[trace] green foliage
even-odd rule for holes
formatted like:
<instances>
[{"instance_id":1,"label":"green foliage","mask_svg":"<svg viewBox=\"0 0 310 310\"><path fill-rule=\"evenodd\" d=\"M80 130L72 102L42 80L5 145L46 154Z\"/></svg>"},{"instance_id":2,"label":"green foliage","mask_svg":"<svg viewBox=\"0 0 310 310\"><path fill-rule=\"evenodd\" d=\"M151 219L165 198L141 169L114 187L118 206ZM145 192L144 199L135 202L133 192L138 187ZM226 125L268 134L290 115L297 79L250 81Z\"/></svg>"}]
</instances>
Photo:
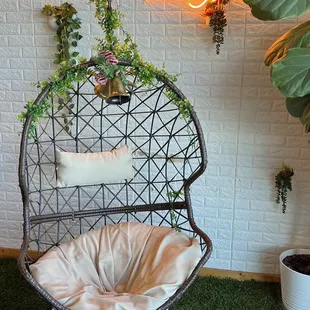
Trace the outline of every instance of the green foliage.
<instances>
[{"instance_id":1,"label":"green foliage","mask_svg":"<svg viewBox=\"0 0 310 310\"><path fill-rule=\"evenodd\" d=\"M192 107L188 99L183 100L172 90L170 88L166 87L166 91L165 94L168 99L172 101L171 102L177 106L179 110L181 118L184 119L188 119L190 116L190 112L191 114Z\"/></svg>"},{"instance_id":2,"label":"green foliage","mask_svg":"<svg viewBox=\"0 0 310 310\"><path fill-rule=\"evenodd\" d=\"M133 41L129 33L124 30L121 21L124 16L124 14L113 8L108 9L107 0L89 0L95 3L97 7L95 15L99 19L99 23L105 33L105 37L98 39L98 44L96 47L97 50L112 51L119 61L130 61L134 69L131 74L138 73L138 81L142 83L143 86L151 86L157 83L157 78L168 79L176 81L177 77L172 75L167 74L165 68L159 69L152 64L144 60L140 54L137 46ZM110 78L114 77L116 72L120 71L124 74L123 66L110 65L108 62L104 62L101 57L97 56L92 58L96 64L97 71L104 72ZM118 30L121 32L124 38L122 42L114 33ZM122 81L126 81L125 76Z\"/></svg>"},{"instance_id":3,"label":"green foliage","mask_svg":"<svg viewBox=\"0 0 310 310\"><path fill-rule=\"evenodd\" d=\"M29 136L34 138L35 134L36 125L40 119L46 115L48 110L51 108L51 104L49 100L43 100L39 105L34 102L34 100L29 100L25 106L25 108L26 112L23 112L17 116L20 121L24 121L28 115L28 114L32 114L33 119L29 132Z\"/></svg>"},{"instance_id":4,"label":"green foliage","mask_svg":"<svg viewBox=\"0 0 310 310\"><path fill-rule=\"evenodd\" d=\"M278 203L282 202L282 212L284 213L286 212L287 204L287 192L288 190L292 191L292 177L294 174L293 170L289 167L285 165L283 165L283 167L281 171L275 176L275 185L277 192L276 202Z\"/></svg>"},{"instance_id":5,"label":"green foliage","mask_svg":"<svg viewBox=\"0 0 310 310\"><path fill-rule=\"evenodd\" d=\"M172 226L176 231L181 232L182 232L181 228L179 226L178 228L177 222L177 218L174 211L172 210L168 211L170 212L170 215Z\"/></svg>"},{"instance_id":6,"label":"green foliage","mask_svg":"<svg viewBox=\"0 0 310 310\"><path fill-rule=\"evenodd\" d=\"M55 59L54 63L60 65L64 67L67 66L69 67L77 64L78 51L69 51L73 47L77 47L79 41L82 37L78 31L81 27L81 21L76 15L77 11L70 3L64 2L61 6L57 6L45 5L42 10L42 13L47 16L51 16L55 17L58 27L55 38L57 42L57 47L58 53L55 54ZM65 125L65 129L68 133L72 132L70 130L72 123L69 119L67 114L63 112L63 120ZM69 101L69 96L67 92L63 96L65 98L60 98L58 102L59 104L58 108L64 107L64 101Z\"/></svg>"},{"instance_id":7,"label":"green foliage","mask_svg":"<svg viewBox=\"0 0 310 310\"><path fill-rule=\"evenodd\" d=\"M310 49L306 48L292 48L288 50L286 55L274 63L271 69L271 77L273 85L279 88L282 94L287 97L302 97L310 93Z\"/></svg>"},{"instance_id":8,"label":"green foliage","mask_svg":"<svg viewBox=\"0 0 310 310\"><path fill-rule=\"evenodd\" d=\"M265 55L265 64L271 67L271 79L274 86L279 88L282 94L287 97L286 104L289 113L295 117L299 117L301 122L304 126L306 132L310 132L310 103L307 96L310 95L310 52L309 48L310 42L310 21L306 21L290 30L284 34L274 43L270 46ZM251 6L253 15L261 20L275 20L285 18L297 17L305 12L310 6L310 0L242 0L247 4Z\"/></svg>"},{"instance_id":9,"label":"green foliage","mask_svg":"<svg viewBox=\"0 0 310 310\"><path fill-rule=\"evenodd\" d=\"M174 201L175 200L184 196L184 193L182 189L181 189L177 191L173 191L167 192L167 197L172 200Z\"/></svg>"},{"instance_id":10,"label":"green foliage","mask_svg":"<svg viewBox=\"0 0 310 310\"><path fill-rule=\"evenodd\" d=\"M286 106L289 113L294 117L298 117L298 118L302 116L305 109L309 104L310 106L310 95L308 95L304 97L291 98L287 98L286 101Z\"/></svg>"},{"instance_id":11,"label":"green foliage","mask_svg":"<svg viewBox=\"0 0 310 310\"><path fill-rule=\"evenodd\" d=\"M33 115L33 121L31 127L30 134L33 138L37 122L48 115L48 111L51 106L51 99L57 96L63 99L58 99L59 108L63 108L68 97L68 90L74 88L74 82L87 81L87 76L96 72L103 72L109 80L116 76L120 76L124 83L127 83L126 75L136 75L139 82L144 86L152 86L157 84L159 79L163 81L168 80L175 82L177 79L177 75L169 75L166 71L164 66L160 69L156 68L153 64L146 62L141 56L135 43L133 43L131 36L124 30L121 21L123 14L116 9L108 8L108 4L107 0L89 0L96 4L96 16L105 34L104 38L98 39L98 45L94 48L99 51L112 51L119 61L127 61L131 63L132 67L128 69L121 65L116 64L111 64L104 56L100 55L90 58L94 66L94 71L88 68L88 64L85 59L79 56L77 52L73 52L71 56L76 57L73 62L65 60L60 62L60 69L46 81L41 82L39 86L42 90L46 87L50 87L50 91L47 97L38 105L31 100L25 107L25 111L18 116L23 123L29 114ZM80 21L73 16L77 11L70 5L66 3L60 7L44 6L43 13L49 16L53 15L68 19L68 26L66 26L66 33L70 32L71 38L73 38L72 45L80 39L79 35L71 30L80 26ZM166 85L166 96L178 107L181 118L188 119L192 108L188 100L183 100L172 90ZM71 123L70 119L64 114L65 129L69 132ZM114 33L119 30L124 38L122 42ZM76 62L80 64L70 68L69 64L75 64ZM73 107L69 102L69 114ZM72 39L68 38L66 48Z\"/></svg>"},{"instance_id":12,"label":"green foliage","mask_svg":"<svg viewBox=\"0 0 310 310\"><path fill-rule=\"evenodd\" d=\"M310 0L242 0L251 7L253 16L261 20L277 20L285 18L293 18L302 14L310 7Z\"/></svg>"},{"instance_id":13,"label":"green foliage","mask_svg":"<svg viewBox=\"0 0 310 310\"><path fill-rule=\"evenodd\" d=\"M301 123L304 125L305 125L306 129L305 127L306 132L310 132L308 130L310 123L310 104L308 104L304 110L300 118Z\"/></svg>"},{"instance_id":14,"label":"green foliage","mask_svg":"<svg viewBox=\"0 0 310 310\"><path fill-rule=\"evenodd\" d=\"M310 43L310 21L307 21L291 29L283 35L270 46L265 55L265 64L268 66L276 61L286 55L289 49L295 47L308 47Z\"/></svg>"},{"instance_id":15,"label":"green foliage","mask_svg":"<svg viewBox=\"0 0 310 310\"><path fill-rule=\"evenodd\" d=\"M224 30L227 25L227 22L225 14L224 6L228 4L230 0L219 0L215 1L207 1L205 6L205 10L203 15L210 18L209 26L212 27L213 31L213 41L216 45L216 54L220 54L220 46L225 43L224 42Z\"/></svg>"},{"instance_id":16,"label":"green foliage","mask_svg":"<svg viewBox=\"0 0 310 310\"><path fill-rule=\"evenodd\" d=\"M70 47L77 47L78 42L82 37L77 30L81 28L81 20L76 16L77 10L70 4L66 2L59 6L45 5L42 10L42 13L47 16L54 16L56 20L58 27L56 34L55 39L58 42L57 47L58 53L54 55L57 57L54 63L59 64L64 62L69 66L76 65L76 57L80 54L76 51L70 52Z\"/></svg>"},{"instance_id":17,"label":"green foliage","mask_svg":"<svg viewBox=\"0 0 310 310\"><path fill-rule=\"evenodd\" d=\"M184 195L184 193L182 189L181 189L177 191L171 191L167 192L167 197L170 199L168 200L174 201L178 199L183 197ZM169 211L170 215L170 219L172 224L172 226L176 231L181 232L181 228L177 226L177 218L173 209Z\"/></svg>"},{"instance_id":18,"label":"green foliage","mask_svg":"<svg viewBox=\"0 0 310 310\"><path fill-rule=\"evenodd\" d=\"M65 66L62 67L52 76L47 81L43 81L38 84L38 88L45 89L47 86L50 89L48 94L45 99L38 104L32 100L29 100L25 107L25 111L20 113L17 118L24 123L27 117L30 115L33 117L29 133L29 138L34 138L36 126L40 119L45 118L48 114L48 112L52 105L52 99L57 96L62 96L66 97L69 89L74 89L74 82L81 82L86 81L88 74L90 74L90 70L88 68L87 63L82 63L72 68L69 68ZM64 105L64 101L60 99L60 105ZM71 125L67 121L67 126ZM80 60L84 62L84 58Z\"/></svg>"},{"instance_id":19,"label":"green foliage","mask_svg":"<svg viewBox=\"0 0 310 310\"><path fill-rule=\"evenodd\" d=\"M126 79L125 74L137 74L138 82L147 87L155 85L158 81L158 78L162 80L168 79L174 82L178 79L176 75L169 75L166 71L164 66L160 69L143 59L139 52L137 45L133 41L129 33L124 30L121 21L124 16L125 15L113 8L109 9L108 8L107 0L89 0L94 3L95 3L97 7L95 15L99 19L99 23L105 33L105 37L102 39L98 39L98 44L96 49L106 51L111 50L119 61L129 61L133 67L132 71L125 72L123 66L111 65L99 56L92 58L92 60L96 63L95 67L100 72L104 72L108 78L113 78L117 72L121 72L121 76L124 83L126 83ZM188 118L190 115L191 106L188 100L182 100L171 90L167 88L166 95L179 109L182 118ZM119 30L123 34L124 40L121 42L120 38L115 35L115 30Z\"/></svg>"},{"instance_id":20,"label":"green foliage","mask_svg":"<svg viewBox=\"0 0 310 310\"><path fill-rule=\"evenodd\" d=\"M211 16L209 25L213 28L213 41L216 45L216 54L220 54L220 46L225 43L224 42L224 30L227 25L227 20L226 18L224 9L216 7L214 10L214 12Z\"/></svg>"}]
</instances>

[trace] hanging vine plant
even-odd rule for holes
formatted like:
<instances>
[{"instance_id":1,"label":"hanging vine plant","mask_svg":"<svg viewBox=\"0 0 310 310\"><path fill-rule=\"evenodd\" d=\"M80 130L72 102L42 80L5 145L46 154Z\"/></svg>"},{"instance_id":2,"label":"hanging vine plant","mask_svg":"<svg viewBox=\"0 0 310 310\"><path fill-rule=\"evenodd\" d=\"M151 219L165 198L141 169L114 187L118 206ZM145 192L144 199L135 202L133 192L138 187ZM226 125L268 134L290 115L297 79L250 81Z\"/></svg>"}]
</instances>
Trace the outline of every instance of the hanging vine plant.
<instances>
[{"instance_id":1,"label":"hanging vine plant","mask_svg":"<svg viewBox=\"0 0 310 310\"><path fill-rule=\"evenodd\" d=\"M211 1L206 3L205 11L203 15L210 18L209 26L213 28L213 41L216 45L216 54L220 54L220 46L225 43L224 42L224 30L227 25L227 22L225 14L225 5L227 5L228 4L230 0L213 0Z\"/></svg>"},{"instance_id":2,"label":"hanging vine plant","mask_svg":"<svg viewBox=\"0 0 310 310\"><path fill-rule=\"evenodd\" d=\"M294 174L294 170L284 164L283 167L281 171L279 171L275 177L275 185L277 192L276 202L279 204L282 202L282 212L284 213L286 212L287 204L287 194L288 190L292 192L292 178Z\"/></svg>"},{"instance_id":3,"label":"hanging vine plant","mask_svg":"<svg viewBox=\"0 0 310 310\"><path fill-rule=\"evenodd\" d=\"M129 34L124 29L121 21L124 16L118 9L111 8L109 0L89 0L96 5L96 11L95 16L99 19L99 24L106 35L101 39L97 39L99 44L94 48L98 51L98 55L93 57L88 61L84 58L76 55L76 65L72 67L68 61L60 62L60 68L47 80L38 83L38 87L49 92L43 101L38 106L34 100L29 100L25 107L25 111L20 113L18 117L20 121L24 122L30 113L33 117L30 130L30 138L34 138L35 134L36 126L39 120L47 116L52 104L52 99L56 96L60 97L66 95L70 89L74 89L74 83L86 81L89 75L94 75L97 81L102 81L118 77L126 84L127 82L126 75L134 75L143 86L152 86L158 83L158 77L170 80L174 83L177 79L177 75L170 75L166 72L165 67L159 69L152 64L144 60L140 54L136 45ZM180 113L180 117L185 119L189 118L192 107L187 99L184 100L175 95L167 85L165 94L169 100L178 107ZM55 14L54 7L49 6L45 9L47 15ZM124 66L119 63L126 61L131 63L131 69L127 70ZM117 31L122 33L125 39L122 42L115 34ZM71 13L75 12L70 8L70 15L72 19L75 19ZM91 62L92 67L88 66Z\"/></svg>"},{"instance_id":4,"label":"hanging vine plant","mask_svg":"<svg viewBox=\"0 0 310 310\"><path fill-rule=\"evenodd\" d=\"M76 65L76 58L80 53L77 51L70 51L70 49L77 47L79 39L81 41L82 35L78 31L81 27L81 20L77 16L77 11L72 5L66 2L59 6L45 5L42 10L43 14L50 17L54 17L57 25L57 29L55 39L58 42L57 47L58 53L55 55L56 59L53 63L60 64L66 62L68 66Z\"/></svg>"},{"instance_id":5,"label":"hanging vine plant","mask_svg":"<svg viewBox=\"0 0 310 310\"><path fill-rule=\"evenodd\" d=\"M47 16L55 19L56 27L56 34L54 38L57 42L57 52L55 55L54 63L63 66L71 66L76 65L79 52L73 49L78 46L78 41L82 39L82 35L78 31L81 27L81 20L77 16L77 11L72 5L66 2L58 6L45 5L42 10L42 13ZM69 92L58 98L58 109L63 109L62 115L64 123L64 128L69 134L71 130L72 122L69 117L75 104L70 102L70 97Z\"/></svg>"}]
</instances>

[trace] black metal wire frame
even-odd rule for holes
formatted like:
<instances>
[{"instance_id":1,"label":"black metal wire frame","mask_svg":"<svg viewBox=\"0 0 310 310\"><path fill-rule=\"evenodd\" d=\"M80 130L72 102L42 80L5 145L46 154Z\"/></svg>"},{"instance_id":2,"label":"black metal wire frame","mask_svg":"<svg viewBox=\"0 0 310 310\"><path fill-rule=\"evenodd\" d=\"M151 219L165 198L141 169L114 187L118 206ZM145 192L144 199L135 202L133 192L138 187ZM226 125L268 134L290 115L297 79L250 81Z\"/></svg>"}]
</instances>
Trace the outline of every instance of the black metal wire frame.
<instances>
[{"instance_id":1,"label":"black metal wire frame","mask_svg":"<svg viewBox=\"0 0 310 310\"><path fill-rule=\"evenodd\" d=\"M212 250L212 243L208 236L195 225L190 196L190 186L206 170L207 156L203 132L193 109L188 120L181 119L178 109L163 95L167 86L182 99L186 99L183 93L170 81L158 75L158 85L148 89L143 88L139 83L137 76L133 76L127 90L131 97L130 102L123 105L112 106L95 96L91 90L94 85L91 76L86 83L78 84L74 90L70 90L70 96L64 106L70 112L67 116L72 122L71 129L67 130L63 121L63 111L54 104L47 118L38 123L34 140L28 139L32 116L27 117L22 134L20 149L19 170L19 181L23 203L23 242L18 260L20 271L29 283L56 309L63 310L68 309L58 302L35 281L29 270L29 265L35 261L28 256L28 250L36 248L39 257L52 247L76 237L83 232L108 224L118 223L124 221L135 221L157 225L163 225L178 228L188 235L199 239L203 256L190 276L172 297L157 309L167 309L178 300L197 276L200 269L210 257ZM55 181L57 174L55 154L57 148L67 151L84 152L97 152L129 144L133 147L134 169L134 176L132 180L89 186L73 186L65 189L56 187ZM33 103L39 105L49 93L51 86L47 86ZM119 64L130 68L130 63L123 62ZM184 196L172 195L183 190ZM88 66L94 66L89 61ZM171 216L172 209L175 216Z\"/></svg>"}]
</instances>

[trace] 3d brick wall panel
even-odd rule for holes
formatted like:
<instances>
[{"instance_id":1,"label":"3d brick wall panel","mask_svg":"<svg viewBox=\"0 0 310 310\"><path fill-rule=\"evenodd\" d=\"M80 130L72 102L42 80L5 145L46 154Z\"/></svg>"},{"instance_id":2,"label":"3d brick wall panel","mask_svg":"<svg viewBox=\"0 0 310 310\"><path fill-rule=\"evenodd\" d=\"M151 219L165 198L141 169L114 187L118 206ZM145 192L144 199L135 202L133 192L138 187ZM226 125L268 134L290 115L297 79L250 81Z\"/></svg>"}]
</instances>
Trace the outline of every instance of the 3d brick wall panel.
<instances>
[{"instance_id":1,"label":"3d brick wall panel","mask_svg":"<svg viewBox=\"0 0 310 310\"><path fill-rule=\"evenodd\" d=\"M228 25L225 31L225 44L217 57L212 41L212 32L201 15L202 10L189 9L186 0L120 0L120 7L126 14L125 27L133 36L145 58L158 65L166 61L167 69L173 73L182 73L178 85L194 105L203 127L209 155L209 165L206 173L194 186L192 192L194 210L198 225L209 234L213 241L215 250L207 266L215 268L267 273L278 273L278 254L285 249L292 247L310 247L310 208L309 204L310 172L310 136L303 133L302 125L287 113L284 99L270 83L269 70L263 63L264 52L276 38L298 22L306 19L309 15L293 20L264 23L253 18L242 0L232 0L227 8ZM23 108L26 101L36 96L36 88L30 84L48 77L56 68L53 62L56 50L53 31L49 29L45 17L39 12L45 3L60 4L59 0L0 0L0 247L19 247L21 243L22 204L17 182L17 166L21 126L16 116ZM84 37L80 44L80 53L86 58L92 56L91 47L101 33L94 16L94 7L89 5L87 0L72 0L73 5L77 8L83 23L81 33ZM283 215L280 206L275 204L274 175L281 167L283 162L295 170L293 192L289 193L287 214Z\"/></svg>"}]
</instances>

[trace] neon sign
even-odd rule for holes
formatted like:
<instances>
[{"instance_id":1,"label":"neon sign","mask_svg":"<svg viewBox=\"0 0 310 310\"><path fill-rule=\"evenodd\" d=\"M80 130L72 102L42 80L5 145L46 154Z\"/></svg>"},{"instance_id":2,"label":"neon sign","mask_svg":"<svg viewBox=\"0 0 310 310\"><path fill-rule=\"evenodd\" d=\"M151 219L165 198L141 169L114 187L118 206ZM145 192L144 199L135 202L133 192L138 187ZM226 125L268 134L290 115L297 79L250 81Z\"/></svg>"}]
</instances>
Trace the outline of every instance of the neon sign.
<instances>
[{"instance_id":1,"label":"neon sign","mask_svg":"<svg viewBox=\"0 0 310 310\"><path fill-rule=\"evenodd\" d=\"M200 4L196 5L192 4L191 1L187 4L192 8L196 9L200 8L209 2L211 4L215 4L219 2L218 0L203 0Z\"/></svg>"},{"instance_id":2,"label":"neon sign","mask_svg":"<svg viewBox=\"0 0 310 310\"><path fill-rule=\"evenodd\" d=\"M196 9L200 8L206 4L208 0L203 0L203 2L202 2L198 5L194 5L190 2L189 1L189 6L192 8Z\"/></svg>"}]
</instances>

